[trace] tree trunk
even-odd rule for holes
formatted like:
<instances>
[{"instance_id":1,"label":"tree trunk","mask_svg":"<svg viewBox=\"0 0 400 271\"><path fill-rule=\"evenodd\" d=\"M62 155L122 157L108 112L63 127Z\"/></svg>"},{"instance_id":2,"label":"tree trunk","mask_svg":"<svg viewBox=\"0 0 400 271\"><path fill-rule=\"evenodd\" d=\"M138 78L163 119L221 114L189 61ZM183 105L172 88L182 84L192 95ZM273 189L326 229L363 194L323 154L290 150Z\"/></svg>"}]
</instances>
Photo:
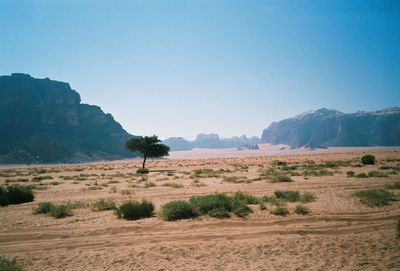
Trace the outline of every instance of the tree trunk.
<instances>
[{"instance_id":1,"label":"tree trunk","mask_svg":"<svg viewBox=\"0 0 400 271\"><path fill-rule=\"evenodd\" d=\"M142 165L142 169L146 168L145 167L146 158L148 157L144 156L143 164Z\"/></svg>"}]
</instances>

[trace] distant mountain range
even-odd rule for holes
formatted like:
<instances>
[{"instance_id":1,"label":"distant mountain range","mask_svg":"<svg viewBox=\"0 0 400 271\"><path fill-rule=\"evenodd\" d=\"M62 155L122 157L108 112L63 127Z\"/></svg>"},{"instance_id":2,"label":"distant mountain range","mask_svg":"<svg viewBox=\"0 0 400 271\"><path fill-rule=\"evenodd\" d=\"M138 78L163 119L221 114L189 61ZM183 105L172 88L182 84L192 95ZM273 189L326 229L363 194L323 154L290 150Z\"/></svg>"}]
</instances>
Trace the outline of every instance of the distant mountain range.
<instances>
[{"instance_id":1,"label":"distant mountain range","mask_svg":"<svg viewBox=\"0 0 400 271\"><path fill-rule=\"evenodd\" d=\"M244 135L240 137L225 138L221 138L216 134L199 134L194 141L189 141L181 137L172 137L167 139L162 142L167 145L171 148L171 151L191 150L194 148L248 148L254 148L254 146L260 143L260 137L254 137L248 138Z\"/></svg>"},{"instance_id":2,"label":"distant mountain range","mask_svg":"<svg viewBox=\"0 0 400 271\"><path fill-rule=\"evenodd\" d=\"M105 114L100 107L81 103L80 95L76 91L71 89L69 84L48 79L36 79L26 74L13 74L9 76L0 76L0 164L13 163L70 163L127 158L136 155L125 149L125 143L128 139L132 138L110 114Z\"/></svg>"},{"instance_id":3,"label":"distant mountain range","mask_svg":"<svg viewBox=\"0 0 400 271\"><path fill-rule=\"evenodd\" d=\"M262 143L279 144L286 144L296 148L304 146L316 147L337 146L400 146L400 107L392 107L381 110L368 112L362 111L348 114L335 110L323 108L315 111L310 111L294 117L277 122L273 122L269 127L263 130L261 141Z\"/></svg>"}]
</instances>

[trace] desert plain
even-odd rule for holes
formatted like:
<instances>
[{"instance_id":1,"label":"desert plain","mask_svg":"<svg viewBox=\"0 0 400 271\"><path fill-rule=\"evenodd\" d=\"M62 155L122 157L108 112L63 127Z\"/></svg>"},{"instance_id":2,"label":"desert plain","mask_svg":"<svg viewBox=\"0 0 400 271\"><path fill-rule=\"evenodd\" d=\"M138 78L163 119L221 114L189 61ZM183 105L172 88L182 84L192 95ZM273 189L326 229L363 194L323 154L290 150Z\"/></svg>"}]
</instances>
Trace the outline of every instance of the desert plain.
<instances>
[{"instance_id":1,"label":"desert plain","mask_svg":"<svg viewBox=\"0 0 400 271\"><path fill-rule=\"evenodd\" d=\"M400 180L400 151L396 149L374 149L372 153L366 149L354 151L289 153L285 155L251 156L228 158L202 158L190 159L188 152L181 160L178 154L171 154L172 159L148 161L146 167L150 169L149 174L141 175L135 172L142 165L140 160L69 165L27 166L1 167L0 172L0 184L32 185L35 196L34 202L0 207L0 256L15 260L26 270L268 270L400 270L400 241L397 237L397 226L400 216L400 201L393 201L383 206L369 206L353 195L358 191L370 189L384 189L398 195L400 190L387 188ZM162 205L175 200L187 200L192 197L221 193L232 195L238 191L261 198L265 196L272 197L277 190L288 190L314 194L316 200L302 204L309 209L309 214L298 214L294 211L299 202L280 202L290 213L284 216L270 213L277 207L275 203L266 201L262 209L260 204L249 204L253 212L242 218L230 213L230 218L217 218L206 216L165 222L160 216ZM129 200L149 200L155 205L154 217L135 220L119 219L113 210L93 211L93 204L101 199L113 200L117 206ZM74 207L72 216L57 219L45 214L33 214L40 202L51 202L55 204L71 203ZM376 157L375 165L361 165L360 158L368 152ZM273 182L270 172L289 176L292 182ZM359 173L364 173L368 177L356 178Z\"/></svg>"}]
</instances>

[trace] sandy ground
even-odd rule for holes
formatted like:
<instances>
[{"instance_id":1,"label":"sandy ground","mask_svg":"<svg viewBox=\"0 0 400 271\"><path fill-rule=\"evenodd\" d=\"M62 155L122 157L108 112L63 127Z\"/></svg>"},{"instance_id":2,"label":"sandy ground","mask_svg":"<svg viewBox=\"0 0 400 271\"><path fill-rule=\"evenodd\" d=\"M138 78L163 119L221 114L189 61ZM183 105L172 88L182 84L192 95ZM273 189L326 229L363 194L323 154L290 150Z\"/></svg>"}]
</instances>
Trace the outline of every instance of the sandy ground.
<instances>
[{"instance_id":1,"label":"sandy ground","mask_svg":"<svg viewBox=\"0 0 400 271\"><path fill-rule=\"evenodd\" d=\"M371 188L380 188L400 180L400 170L379 169L381 166L400 167L400 151L393 150L389 151L375 150L378 164L359 167L355 167L365 152L327 153L297 154L289 153L283 156L256 156L252 157L184 160L175 160L149 161L147 167L152 170L144 182L141 177L132 175L140 165L140 161L131 161L50 167L46 167L47 173L38 174L41 168L27 167L23 168L1 169L0 183L21 178L29 179L25 184L34 184L48 189L35 191L35 202L0 207L0 256L15 258L27 270L353 270L400 270L400 240L396 238L396 225L400 215L399 201L383 207L368 207L351 195L356 191ZM284 217L271 214L272 205L267 203L267 210L260 210L259 205L250 205L254 212L244 219L234 216L227 219L218 219L206 216L194 219L169 222L161 220L157 215L162 205L172 200L186 200L195 195L204 195L219 192L230 194L240 190L256 196L272 195L278 189L314 193L318 200L306 204L312 212L307 215L298 215L293 212L295 203L288 203L290 214ZM334 176L292 176L292 183L272 183L267 180L238 183L223 182L223 176L243 176L250 180L258 177L262 171L268 169L276 159L290 163L322 163L328 161L350 161L351 165L330 169ZM132 221L118 219L112 211L94 212L89 206L100 198L113 199L118 205L129 199L148 199L156 205L155 217ZM75 209L73 216L61 219L55 219L46 215L34 215L32 210L41 202L46 201L55 203L80 202L84 208ZM217 177L205 178L193 177L193 169L228 169L232 171ZM346 172L367 173L374 170L389 173L387 178L348 178ZM31 182L33 176L51 175L54 179ZM168 182L184 186L177 188L162 186ZM73 176L74 180L64 180L64 175ZM155 187L144 187L149 182L155 183ZM80 174L87 174L78 180ZM391 190L397 194L400 190Z\"/></svg>"}]
</instances>

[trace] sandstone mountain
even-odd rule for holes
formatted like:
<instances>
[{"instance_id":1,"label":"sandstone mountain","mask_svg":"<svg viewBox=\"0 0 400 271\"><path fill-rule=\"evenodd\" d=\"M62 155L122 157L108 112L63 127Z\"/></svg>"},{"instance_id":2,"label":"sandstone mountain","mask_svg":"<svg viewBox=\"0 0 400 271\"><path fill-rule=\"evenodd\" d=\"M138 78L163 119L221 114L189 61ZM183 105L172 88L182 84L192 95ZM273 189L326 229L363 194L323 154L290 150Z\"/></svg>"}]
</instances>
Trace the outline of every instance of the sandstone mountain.
<instances>
[{"instance_id":1,"label":"sandstone mountain","mask_svg":"<svg viewBox=\"0 0 400 271\"><path fill-rule=\"evenodd\" d=\"M126 158L135 155L125 149L125 141L132 138L110 114L105 114L100 107L81 103L80 95L76 91L71 89L69 84L48 79L37 79L25 74L13 74L9 76L0 76L0 163L71 163Z\"/></svg>"},{"instance_id":2,"label":"sandstone mountain","mask_svg":"<svg viewBox=\"0 0 400 271\"><path fill-rule=\"evenodd\" d=\"M225 138L221 138L216 134L199 134L194 141L189 141L181 137L172 137L167 139L162 142L167 145L171 148L171 151L175 151L190 150L194 148L238 148L243 147L247 148L260 143L260 138L254 137L248 138L244 135L240 137Z\"/></svg>"},{"instance_id":3,"label":"sandstone mountain","mask_svg":"<svg viewBox=\"0 0 400 271\"><path fill-rule=\"evenodd\" d=\"M263 143L280 144L287 144L296 148L304 146L318 147L337 146L396 146L400 145L400 107L393 107L377 111L368 112L362 111L354 113L346 114L336 110L331 110L323 108L315 111L310 111L294 117L277 122L273 122L268 128L263 131L261 140Z\"/></svg>"}]
</instances>

